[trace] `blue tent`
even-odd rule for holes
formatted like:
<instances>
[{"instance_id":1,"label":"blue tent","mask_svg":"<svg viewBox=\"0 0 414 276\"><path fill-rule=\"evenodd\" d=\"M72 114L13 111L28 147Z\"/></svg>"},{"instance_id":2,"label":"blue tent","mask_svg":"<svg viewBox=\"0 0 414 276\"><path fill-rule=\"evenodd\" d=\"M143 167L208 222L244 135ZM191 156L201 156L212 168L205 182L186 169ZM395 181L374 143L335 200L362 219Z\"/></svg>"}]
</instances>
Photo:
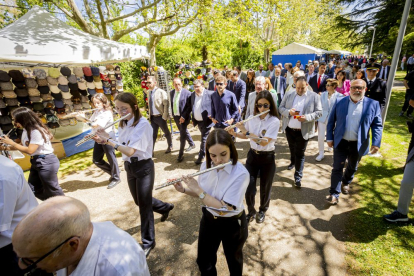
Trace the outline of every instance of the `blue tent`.
<instances>
[{"instance_id":1,"label":"blue tent","mask_svg":"<svg viewBox=\"0 0 414 276\"><path fill-rule=\"evenodd\" d=\"M272 53L272 63L276 65L276 64L280 63L283 65L286 63L292 63L294 67L296 63L299 59L302 65L307 65L309 60L325 60L324 53L327 51L306 45L297 43L294 42Z\"/></svg>"}]
</instances>

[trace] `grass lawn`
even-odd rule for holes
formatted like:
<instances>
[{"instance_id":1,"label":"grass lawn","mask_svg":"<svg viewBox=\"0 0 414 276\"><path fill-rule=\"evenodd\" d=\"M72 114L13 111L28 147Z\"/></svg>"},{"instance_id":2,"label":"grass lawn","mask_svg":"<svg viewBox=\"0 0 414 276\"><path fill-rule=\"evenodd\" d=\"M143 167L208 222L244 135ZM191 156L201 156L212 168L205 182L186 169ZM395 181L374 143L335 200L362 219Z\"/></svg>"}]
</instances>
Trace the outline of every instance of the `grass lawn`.
<instances>
[{"instance_id":1,"label":"grass lawn","mask_svg":"<svg viewBox=\"0 0 414 276\"><path fill-rule=\"evenodd\" d=\"M407 129L406 118L398 116L404 100L405 89L393 90L393 92L382 139L381 153L384 158L367 157L363 158L355 180L360 186L352 196L357 198L358 208L352 211L349 217L347 228L349 239L347 243L348 255L347 253L348 274L353 275L414 275L414 229L412 220L408 223L398 225L384 222L382 216L395 210L398 200L400 184L403 174L403 168L407 154L408 145L411 135ZM414 205L413 203L408 217L414 218Z\"/></svg>"},{"instance_id":2,"label":"grass lawn","mask_svg":"<svg viewBox=\"0 0 414 276\"><path fill-rule=\"evenodd\" d=\"M406 71L397 71L396 73L395 80L398 80L403 81L403 80L406 75Z\"/></svg>"}]
</instances>

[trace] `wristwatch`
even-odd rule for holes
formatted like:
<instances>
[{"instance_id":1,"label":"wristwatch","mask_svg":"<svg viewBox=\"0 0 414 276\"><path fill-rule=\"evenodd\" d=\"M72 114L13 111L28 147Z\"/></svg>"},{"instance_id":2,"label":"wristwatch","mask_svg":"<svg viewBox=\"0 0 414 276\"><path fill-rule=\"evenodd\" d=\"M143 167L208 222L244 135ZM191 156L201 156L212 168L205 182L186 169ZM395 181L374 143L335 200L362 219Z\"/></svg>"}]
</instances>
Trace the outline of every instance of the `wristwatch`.
<instances>
[{"instance_id":1,"label":"wristwatch","mask_svg":"<svg viewBox=\"0 0 414 276\"><path fill-rule=\"evenodd\" d=\"M248 131L244 134L247 136L251 135L250 134L250 132Z\"/></svg>"},{"instance_id":2,"label":"wristwatch","mask_svg":"<svg viewBox=\"0 0 414 276\"><path fill-rule=\"evenodd\" d=\"M199 194L199 198L202 200L205 198L207 193L204 191L203 192Z\"/></svg>"},{"instance_id":3,"label":"wristwatch","mask_svg":"<svg viewBox=\"0 0 414 276\"><path fill-rule=\"evenodd\" d=\"M114 149L117 150L118 150L118 148L120 145L119 144L115 144Z\"/></svg>"}]
</instances>

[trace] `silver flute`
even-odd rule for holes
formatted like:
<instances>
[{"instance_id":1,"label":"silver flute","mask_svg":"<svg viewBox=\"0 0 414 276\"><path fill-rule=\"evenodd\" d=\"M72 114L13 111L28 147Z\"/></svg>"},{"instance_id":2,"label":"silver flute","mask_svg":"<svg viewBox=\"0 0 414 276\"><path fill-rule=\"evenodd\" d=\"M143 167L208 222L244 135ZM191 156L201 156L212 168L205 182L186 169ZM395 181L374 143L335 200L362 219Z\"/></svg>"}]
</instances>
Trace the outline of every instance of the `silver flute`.
<instances>
[{"instance_id":1,"label":"silver flute","mask_svg":"<svg viewBox=\"0 0 414 276\"><path fill-rule=\"evenodd\" d=\"M95 129L93 129L91 133L87 135L82 139L76 143L76 146L79 146L90 140L97 134L97 130ZM117 120L110 124L106 125L103 129L107 129L107 128L111 127L121 121L127 118L130 114L129 112L128 114L123 116Z\"/></svg>"},{"instance_id":2,"label":"silver flute","mask_svg":"<svg viewBox=\"0 0 414 276\"><path fill-rule=\"evenodd\" d=\"M271 111L269 110L271 109L267 110L263 112L252 117L250 117L246 119L239 122L237 123L244 123L251 120L252 119L258 117L267 113ZM225 128L226 131L231 129L236 128L236 125L232 125Z\"/></svg>"},{"instance_id":3,"label":"silver flute","mask_svg":"<svg viewBox=\"0 0 414 276\"><path fill-rule=\"evenodd\" d=\"M227 165L232 164L232 160L228 162L217 166L211 167L213 168L206 169L202 171L196 172L197 173L187 175L187 177L192 177L206 173L216 169L220 169L225 167ZM182 181L182 178L179 178L174 180L155 186L155 190L157 190L174 184Z\"/></svg>"}]
</instances>

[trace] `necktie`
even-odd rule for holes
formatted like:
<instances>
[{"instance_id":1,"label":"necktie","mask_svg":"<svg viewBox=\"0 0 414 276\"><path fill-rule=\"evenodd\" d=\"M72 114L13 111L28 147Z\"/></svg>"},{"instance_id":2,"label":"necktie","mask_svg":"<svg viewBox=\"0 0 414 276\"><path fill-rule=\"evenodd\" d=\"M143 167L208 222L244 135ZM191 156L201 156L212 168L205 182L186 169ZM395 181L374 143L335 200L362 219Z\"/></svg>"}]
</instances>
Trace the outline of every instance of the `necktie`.
<instances>
[{"instance_id":1,"label":"necktie","mask_svg":"<svg viewBox=\"0 0 414 276\"><path fill-rule=\"evenodd\" d=\"M149 102L150 115L154 114L153 113L152 99L152 95L153 91L150 91L149 96L149 100L148 98Z\"/></svg>"},{"instance_id":2,"label":"necktie","mask_svg":"<svg viewBox=\"0 0 414 276\"><path fill-rule=\"evenodd\" d=\"M180 91L176 91L176 94L174 104L174 115L178 115L178 104L180 95Z\"/></svg>"},{"instance_id":3,"label":"necktie","mask_svg":"<svg viewBox=\"0 0 414 276\"><path fill-rule=\"evenodd\" d=\"M318 79L318 84L317 82L318 89L319 89L322 75L320 75Z\"/></svg>"},{"instance_id":4,"label":"necktie","mask_svg":"<svg viewBox=\"0 0 414 276\"><path fill-rule=\"evenodd\" d=\"M276 77L275 85L274 89L275 88L277 94L278 90L278 77Z\"/></svg>"}]
</instances>

